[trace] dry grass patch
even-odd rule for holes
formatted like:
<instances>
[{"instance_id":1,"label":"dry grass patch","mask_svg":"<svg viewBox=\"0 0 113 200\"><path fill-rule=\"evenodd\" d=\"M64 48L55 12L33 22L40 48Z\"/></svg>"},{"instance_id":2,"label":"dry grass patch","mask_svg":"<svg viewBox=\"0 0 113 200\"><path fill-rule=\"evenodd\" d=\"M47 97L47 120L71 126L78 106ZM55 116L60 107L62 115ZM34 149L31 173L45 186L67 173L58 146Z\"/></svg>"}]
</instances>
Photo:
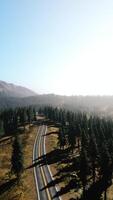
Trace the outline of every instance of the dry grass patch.
<instances>
[{"instance_id":1,"label":"dry grass patch","mask_svg":"<svg viewBox=\"0 0 113 200\"><path fill-rule=\"evenodd\" d=\"M15 183L15 179L13 182L14 177L13 176L10 180L8 174L9 174L11 166L10 164L12 148L12 140L10 139L6 141L1 141L0 144L0 160L1 158L0 165L0 200L27 200L36 199L36 192L34 179L33 168L29 169L26 169L26 168L32 164L32 155L34 142L37 132L37 127L31 127L29 131L26 131L23 135L22 133L20 137L21 137L23 142L24 160L24 166L25 170L24 171L22 175L21 182L19 186Z\"/></svg>"},{"instance_id":2,"label":"dry grass patch","mask_svg":"<svg viewBox=\"0 0 113 200\"><path fill-rule=\"evenodd\" d=\"M113 185L111 185L107 190L107 200L113 200Z\"/></svg>"}]
</instances>

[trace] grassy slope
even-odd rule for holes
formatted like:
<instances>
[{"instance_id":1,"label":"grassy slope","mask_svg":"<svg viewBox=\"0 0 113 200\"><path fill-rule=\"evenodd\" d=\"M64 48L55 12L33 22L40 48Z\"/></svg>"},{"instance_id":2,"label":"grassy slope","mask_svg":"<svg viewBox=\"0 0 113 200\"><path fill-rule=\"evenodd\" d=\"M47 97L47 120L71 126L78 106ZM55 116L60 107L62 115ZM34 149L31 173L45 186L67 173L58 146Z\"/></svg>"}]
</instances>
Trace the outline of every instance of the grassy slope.
<instances>
[{"instance_id":1,"label":"grassy slope","mask_svg":"<svg viewBox=\"0 0 113 200\"><path fill-rule=\"evenodd\" d=\"M35 138L37 132L37 128L35 127L31 127L30 130L20 136L22 138L24 150L24 168L25 168L21 181L23 183L18 186L15 183L14 177L9 178L10 167L10 163L12 148L12 142L10 138L8 140L4 141L0 141L0 200L27 200L36 199L35 183L34 182L33 168L29 169L25 169L32 164L32 154L33 146Z\"/></svg>"},{"instance_id":2,"label":"grassy slope","mask_svg":"<svg viewBox=\"0 0 113 200\"><path fill-rule=\"evenodd\" d=\"M10 138L5 138L8 140L4 141L0 141L0 200L35 200L36 198L35 184L34 181L33 168L25 170L23 174L22 179L23 184L18 187L12 179L9 180L9 178L8 174L10 170L10 166L11 150L12 152L11 146L12 142ZM33 146L37 130L37 128L33 127L35 128L31 128L30 132L26 132L26 133L21 135L22 138L24 142L24 161L25 159L24 166L25 168L29 167L32 163L32 154ZM57 140L58 142L57 136L58 128L54 127L49 127L48 130L48 134L46 138L46 147L47 153L48 153L55 150L56 147L57 149ZM76 197L76 194L72 188L71 190L67 190L62 196L62 200L68 200ZM50 165L53 174L54 176L59 170L59 166L56 162L52 162L54 163ZM107 194L108 200L113 200L113 185L107 190ZM65 179L58 181L60 188L65 188L65 187L68 183L68 178L67 176L67 181L65 177ZM60 179L61 175L58 175L54 177L56 178L54 179ZM61 166L60 164L60 169L64 167L64 162Z\"/></svg>"}]
</instances>

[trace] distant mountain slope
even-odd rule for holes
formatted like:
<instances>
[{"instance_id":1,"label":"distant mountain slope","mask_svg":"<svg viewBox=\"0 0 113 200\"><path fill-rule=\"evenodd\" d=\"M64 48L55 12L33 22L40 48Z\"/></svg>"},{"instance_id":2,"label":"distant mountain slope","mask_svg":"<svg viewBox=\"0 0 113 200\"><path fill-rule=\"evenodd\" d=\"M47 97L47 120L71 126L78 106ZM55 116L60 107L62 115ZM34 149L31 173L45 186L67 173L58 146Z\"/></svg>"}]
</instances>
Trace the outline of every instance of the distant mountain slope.
<instances>
[{"instance_id":1,"label":"distant mountain slope","mask_svg":"<svg viewBox=\"0 0 113 200\"><path fill-rule=\"evenodd\" d=\"M21 98L24 97L35 96L36 94L35 92L31 91L31 90L24 87L15 85L11 83L7 83L3 81L0 81L0 97L17 97Z\"/></svg>"},{"instance_id":2,"label":"distant mountain slope","mask_svg":"<svg viewBox=\"0 0 113 200\"><path fill-rule=\"evenodd\" d=\"M26 88L12 84L7 83L2 81L0 81L0 109L4 108L21 106L25 106L32 105L36 106L51 105L60 108L65 108L71 110L82 111L86 111L95 113L99 113L106 114L113 117L113 96L64 96L52 94L48 94L38 95L32 91Z\"/></svg>"}]
</instances>

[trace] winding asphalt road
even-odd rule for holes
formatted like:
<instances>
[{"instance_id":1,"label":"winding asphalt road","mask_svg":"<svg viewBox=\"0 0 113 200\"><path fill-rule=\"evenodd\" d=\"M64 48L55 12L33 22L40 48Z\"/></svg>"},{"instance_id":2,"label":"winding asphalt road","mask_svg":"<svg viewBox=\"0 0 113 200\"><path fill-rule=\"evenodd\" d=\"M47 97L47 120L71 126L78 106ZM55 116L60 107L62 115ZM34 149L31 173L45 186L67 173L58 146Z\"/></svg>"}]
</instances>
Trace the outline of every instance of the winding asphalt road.
<instances>
[{"instance_id":1,"label":"winding asphalt road","mask_svg":"<svg viewBox=\"0 0 113 200\"><path fill-rule=\"evenodd\" d=\"M46 155L45 142L45 138L47 130L47 126L43 125L41 126L39 126L38 132L35 140L33 152L33 164L35 165L34 170L34 174L36 183L37 195L37 199L40 200L61 200L61 197L57 196L57 192L58 192L57 186L54 186L48 187L48 184L52 182L53 180L53 178L49 167L46 163L45 165L40 164L36 165L37 161L40 161L40 158L42 155L44 160L45 158L45 164L46 162Z\"/></svg>"}]
</instances>

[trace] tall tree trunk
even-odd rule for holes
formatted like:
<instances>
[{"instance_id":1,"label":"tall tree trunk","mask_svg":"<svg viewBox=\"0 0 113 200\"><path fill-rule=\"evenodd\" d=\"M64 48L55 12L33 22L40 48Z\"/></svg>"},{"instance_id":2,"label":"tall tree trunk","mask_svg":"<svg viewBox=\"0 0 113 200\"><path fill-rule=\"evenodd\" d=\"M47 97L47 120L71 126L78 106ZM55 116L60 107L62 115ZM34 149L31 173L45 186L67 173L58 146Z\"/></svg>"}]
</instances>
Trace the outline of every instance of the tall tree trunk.
<instances>
[{"instance_id":1,"label":"tall tree trunk","mask_svg":"<svg viewBox=\"0 0 113 200\"><path fill-rule=\"evenodd\" d=\"M92 168L93 172L93 183L95 183L95 174L96 176L95 171L95 162L93 160L92 166L93 170Z\"/></svg>"},{"instance_id":2,"label":"tall tree trunk","mask_svg":"<svg viewBox=\"0 0 113 200\"><path fill-rule=\"evenodd\" d=\"M83 196L84 200L85 200L85 184L83 184Z\"/></svg>"},{"instance_id":3,"label":"tall tree trunk","mask_svg":"<svg viewBox=\"0 0 113 200\"><path fill-rule=\"evenodd\" d=\"M80 153L80 139L78 137L77 141L78 145L78 150Z\"/></svg>"},{"instance_id":4,"label":"tall tree trunk","mask_svg":"<svg viewBox=\"0 0 113 200\"><path fill-rule=\"evenodd\" d=\"M104 200L107 200L107 189L105 189L104 196Z\"/></svg>"}]
</instances>

